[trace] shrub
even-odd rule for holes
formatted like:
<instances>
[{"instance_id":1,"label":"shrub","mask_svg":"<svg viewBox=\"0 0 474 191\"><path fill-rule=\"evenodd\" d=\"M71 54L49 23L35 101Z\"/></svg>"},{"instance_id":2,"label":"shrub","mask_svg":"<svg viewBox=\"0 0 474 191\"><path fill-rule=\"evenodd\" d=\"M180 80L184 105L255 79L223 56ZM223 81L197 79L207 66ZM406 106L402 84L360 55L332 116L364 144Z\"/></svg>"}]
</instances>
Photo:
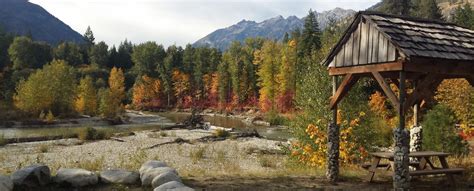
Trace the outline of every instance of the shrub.
<instances>
[{"instance_id":1,"label":"shrub","mask_svg":"<svg viewBox=\"0 0 474 191\"><path fill-rule=\"evenodd\" d=\"M50 109L48 113L45 117L45 121L48 123L52 123L55 119L55 117L51 111Z\"/></svg>"},{"instance_id":2,"label":"shrub","mask_svg":"<svg viewBox=\"0 0 474 191\"><path fill-rule=\"evenodd\" d=\"M273 110L269 112L268 112L265 117L265 120L269 122L271 126L272 125L282 125L286 123L286 119L280 115L279 115L277 111L273 111Z\"/></svg>"},{"instance_id":3,"label":"shrub","mask_svg":"<svg viewBox=\"0 0 474 191\"><path fill-rule=\"evenodd\" d=\"M229 132L223 129L216 129L213 134L215 135L213 136L220 137L228 137L230 135Z\"/></svg>"},{"instance_id":4,"label":"shrub","mask_svg":"<svg viewBox=\"0 0 474 191\"><path fill-rule=\"evenodd\" d=\"M89 127L79 130L78 134L78 138L81 140L101 140L110 138L112 135L110 131L100 129L100 130L90 127Z\"/></svg>"},{"instance_id":5,"label":"shrub","mask_svg":"<svg viewBox=\"0 0 474 191\"><path fill-rule=\"evenodd\" d=\"M277 166L275 160L272 159L272 158L264 156L265 155L262 155L258 157L259 164L263 167L274 168Z\"/></svg>"},{"instance_id":6,"label":"shrub","mask_svg":"<svg viewBox=\"0 0 474 191\"><path fill-rule=\"evenodd\" d=\"M3 146L7 144L6 140L3 134L0 134L0 146Z\"/></svg>"},{"instance_id":7,"label":"shrub","mask_svg":"<svg viewBox=\"0 0 474 191\"><path fill-rule=\"evenodd\" d=\"M160 136L163 137L167 137L168 135L166 132L162 131L160 131Z\"/></svg>"},{"instance_id":8,"label":"shrub","mask_svg":"<svg viewBox=\"0 0 474 191\"><path fill-rule=\"evenodd\" d=\"M204 156L206 148L204 147L200 147L195 150L191 150L190 153L190 158L192 159L193 163L195 163L200 160L204 158Z\"/></svg>"},{"instance_id":9,"label":"shrub","mask_svg":"<svg viewBox=\"0 0 474 191\"><path fill-rule=\"evenodd\" d=\"M38 152L43 153L44 153L48 152L49 148L50 147L46 144L41 144L38 148Z\"/></svg>"},{"instance_id":10,"label":"shrub","mask_svg":"<svg viewBox=\"0 0 474 191\"><path fill-rule=\"evenodd\" d=\"M469 144L459 136L455 127L455 113L446 106L442 104L438 104L431 109L424 117L424 120L422 124L423 128L423 144L424 150L430 150L446 152L452 153L458 155L467 155L469 152Z\"/></svg>"}]
</instances>

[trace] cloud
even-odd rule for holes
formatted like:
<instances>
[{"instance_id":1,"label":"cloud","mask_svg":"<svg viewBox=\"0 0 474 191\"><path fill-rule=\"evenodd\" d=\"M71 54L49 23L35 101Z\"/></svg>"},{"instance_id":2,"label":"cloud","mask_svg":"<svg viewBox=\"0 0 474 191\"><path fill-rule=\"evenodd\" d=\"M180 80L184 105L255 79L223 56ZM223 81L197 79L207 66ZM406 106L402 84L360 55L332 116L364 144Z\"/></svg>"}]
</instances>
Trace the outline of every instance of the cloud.
<instances>
[{"instance_id":1,"label":"cloud","mask_svg":"<svg viewBox=\"0 0 474 191\"><path fill-rule=\"evenodd\" d=\"M321 11L332 9L336 7L358 10L366 9L380 0L295 0L220 0L80 0L29 0L41 6L77 31L81 33L90 25L97 40L104 41L110 45L117 45L126 38L135 43L139 43L147 41L156 41L166 46L174 44L181 45L192 43L217 29L229 26L243 19L259 21L280 15L287 17L293 15L300 17L305 16L310 8L314 10Z\"/></svg>"}]
</instances>

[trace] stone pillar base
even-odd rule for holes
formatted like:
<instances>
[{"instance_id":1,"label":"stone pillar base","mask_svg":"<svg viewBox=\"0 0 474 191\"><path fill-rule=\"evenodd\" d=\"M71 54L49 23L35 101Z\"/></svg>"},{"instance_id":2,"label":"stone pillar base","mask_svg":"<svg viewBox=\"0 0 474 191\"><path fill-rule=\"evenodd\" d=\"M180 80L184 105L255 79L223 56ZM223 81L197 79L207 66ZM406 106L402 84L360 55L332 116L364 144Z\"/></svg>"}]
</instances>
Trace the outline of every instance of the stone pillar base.
<instances>
[{"instance_id":1,"label":"stone pillar base","mask_svg":"<svg viewBox=\"0 0 474 191\"><path fill-rule=\"evenodd\" d=\"M410 185L409 166L409 156L408 158L409 150L409 134L407 130L403 128L396 128L394 131L395 146L394 149L394 166L393 185L395 190L402 190L409 189Z\"/></svg>"},{"instance_id":2,"label":"stone pillar base","mask_svg":"<svg viewBox=\"0 0 474 191\"><path fill-rule=\"evenodd\" d=\"M335 182L338 180L339 168L339 127L335 124L330 124L328 128L328 143L327 164L327 170L326 175L327 179L331 182Z\"/></svg>"}]
</instances>

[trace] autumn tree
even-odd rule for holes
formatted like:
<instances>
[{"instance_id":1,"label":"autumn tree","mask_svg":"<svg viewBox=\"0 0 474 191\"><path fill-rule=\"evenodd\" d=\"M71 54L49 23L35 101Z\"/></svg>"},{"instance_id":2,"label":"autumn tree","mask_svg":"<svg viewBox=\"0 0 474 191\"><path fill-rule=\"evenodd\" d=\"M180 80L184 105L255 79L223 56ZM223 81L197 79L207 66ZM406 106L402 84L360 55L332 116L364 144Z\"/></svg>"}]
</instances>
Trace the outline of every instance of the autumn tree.
<instances>
[{"instance_id":1,"label":"autumn tree","mask_svg":"<svg viewBox=\"0 0 474 191\"><path fill-rule=\"evenodd\" d=\"M26 81L24 80L19 83L16 89L16 93L14 96L15 105L20 109L34 115L39 115L40 112L44 112L51 111L56 114L65 114L73 112L73 104L75 96L76 86L75 74L74 70L71 66L67 65L65 61L57 60L53 60L51 63L46 65L32 74Z\"/></svg>"},{"instance_id":2,"label":"autumn tree","mask_svg":"<svg viewBox=\"0 0 474 191\"><path fill-rule=\"evenodd\" d=\"M295 40L292 40L285 44L281 50L281 63L279 71L277 75L277 81L279 85L278 89L278 93L277 100L279 110L283 112L290 110L293 106L293 102L295 90L296 78L295 80L296 59L297 55L296 54L296 44Z\"/></svg>"},{"instance_id":3,"label":"autumn tree","mask_svg":"<svg viewBox=\"0 0 474 191\"><path fill-rule=\"evenodd\" d=\"M258 72L257 72L260 91L259 105L262 110L265 111L275 110L276 102L276 96L278 92L278 86L276 77L279 72L280 66L280 46L276 42L270 41L266 41L263 46L261 50L256 52L254 63L258 65Z\"/></svg>"},{"instance_id":4,"label":"autumn tree","mask_svg":"<svg viewBox=\"0 0 474 191\"><path fill-rule=\"evenodd\" d=\"M137 109L152 109L161 107L161 97L160 97L162 85L159 79L152 78L145 75L140 79L136 82L133 88L133 95L132 102L133 106Z\"/></svg>"},{"instance_id":5,"label":"autumn tree","mask_svg":"<svg viewBox=\"0 0 474 191\"><path fill-rule=\"evenodd\" d=\"M176 97L177 101L176 105L178 108L183 107L189 107L191 103L191 97L190 93L191 89L190 79L190 75L180 71L181 70L175 69L172 76L173 88L174 96Z\"/></svg>"},{"instance_id":6,"label":"autumn tree","mask_svg":"<svg viewBox=\"0 0 474 191\"><path fill-rule=\"evenodd\" d=\"M468 124L474 123L474 89L466 80L462 79L451 79L447 80L444 80L439 86L436 92L435 100L444 105L454 112L455 116L462 125L464 130L468 130Z\"/></svg>"},{"instance_id":7,"label":"autumn tree","mask_svg":"<svg viewBox=\"0 0 474 191\"><path fill-rule=\"evenodd\" d=\"M123 69L113 67L111 70L110 75L108 82L111 95L112 96L114 105L116 105L121 106L117 109L119 113L121 109L122 102L125 98L125 91L124 80L125 82L124 74L122 70Z\"/></svg>"},{"instance_id":8,"label":"autumn tree","mask_svg":"<svg viewBox=\"0 0 474 191\"><path fill-rule=\"evenodd\" d=\"M78 89L78 93L77 97L75 101L75 107L76 111L82 114L89 115L95 115L97 112L98 105L97 100L97 92L94 86L94 84L93 79L89 76L86 77L81 79L80 82Z\"/></svg>"},{"instance_id":9,"label":"autumn tree","mask_svg":"<svg viewBox=\"0 0 474 191\"><path fill-rule=\"evenodd\" d=\"M169 47L168 48L166 52L166 56L164 59L163 63L157 66L157 70L159 74L162 84L164 93L166 94L167 98L167 107L171 106L172 87L173 68L178 66L181 65L181 51L174 45Z\"/></svg>"}]
</instances>

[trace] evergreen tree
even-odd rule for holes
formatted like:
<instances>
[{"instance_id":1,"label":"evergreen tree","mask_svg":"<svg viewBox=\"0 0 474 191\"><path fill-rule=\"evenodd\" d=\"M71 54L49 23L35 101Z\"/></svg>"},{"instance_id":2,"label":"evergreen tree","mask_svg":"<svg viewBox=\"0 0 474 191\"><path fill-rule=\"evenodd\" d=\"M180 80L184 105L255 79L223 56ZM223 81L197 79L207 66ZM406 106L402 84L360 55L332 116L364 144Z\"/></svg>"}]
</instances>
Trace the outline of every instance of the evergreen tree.
<instances>
[{"instance_id":1,"label":"evergreen tree","mask_svg":"<svg viewBox=\"0 0 474 191\"><path fill-rule=\"evenodd\" d=\"M443 15L442 17L441 11L437 4L435 0L418 0L419 2L418 9L415 11L414 16L420 17L422 18L438 20L443 20Z\"/></svg>"},{"instance_id":2,"label":"evergreen tree","mask_svg":"<svg viewBox=\"0 0 474 191\"><path fill-rule=\"evenodd\" d=\"M64 43L59 44L54 51L54 58L60 60L65 60L69 65L74 66L78 66L83 63L83 58L80 51L80 47L77 45L73 43L67 42L62 42Z\"/></svg>"},{"instance_id":3,"label":"evergreen tree","mask_svg":"<svg viewBox=\"0 0 474 191\"><path fill-rule=\"evenodd\" d=\"M115 46L112 46L112 47L109 51L108 55L107 68L114 68L112 67L123 68L118 65L119 60L118 59L118 54L117 50Z\"/></svg>"},{"instance_id":4,"label":"evergreen tree","mask_svg":"<svg viewBox=\"0 0 474 191\"><path fill-rule=\"evenodd\" d=\"M86 31L83 36L84 40L86 43L86 44L89 48L93 46L94 44L95 46L95 38L93 33L89 25L86 30Z\"/></svg>"},{"instance_id":5,"label":"evergreen tree","mask_svg":"<svg viewBox=\"0 0 474 191\"><path fill-rule=\"evenodd\" d=\"M380 9L379 11L390 14L397 15L408 16L410 15L410 11L412 7L412 5L411 0L383 0L382 3L383 4Z\"/></svg>"},{"instance_id":6,"label":"evergreen tree","mask_svg":"<svg viewBox=\"0 0 474 191\"><path fill-rule=\"evenodd\" d=\"M133 46L131 42L126 40L123 42L121 42L120 46L119 44L117 59L116 64L115 62L116 67L119 67L123 69L128 69L132 68L133 65L131 56L133 52Z\"/></svg>"},{"instance_id":7,"label":"evergreen tree","mask_svg":"<svg viewBox=\"0 0 474 191\"><path fill-rule=\"evenodd\" d=\"M132 55L132 58L134 65L132 69L133 73L138 77L145 75L152 77L156 77L157 75L156 69L158 65L162 65L166 53L162 45L159 45L154 42L146 42L134 47Z\"/></svg>"},{"instance_id":8,"label":"evergreen tree","mask_svg":"<svg viewBox=\"0 0 474 191\"><path fill-rule=\"evenodd\" d=\"M101 68L106 68L108 64L109 59L108 50L108 45L104 42L102 41L97 44L92 46L90 50L89 57L91 58L89 58L92 64L96 64L97 65Z\"/></svg>"},{"instance_id":9,"label":"evergreen tree","mask_svg":"<svg viewBox=\"0 0 474 191\"><path fill-rule=\"evenodd\" d=\"M459 25L467 28L474 29L474 12L469 3L467 3L462 6L463 7L458 7L455 12L454 15L454 22Z\"/></svg>"},{"instance_id":10,"label":"evergreen tree","mask_svg":"<svg viewBox=\"0 0 474 191\"><path fill-rule=\"evenodd\" d=\"M172 82L173 68L177 66L181 65L181 54L178 49L175 45L168 47L166 54L166 56L162 64L158 65L156 69L159 74L162 84L164 92L167 96L167 107L171 107L170 106L172 91Z\"/></svg>"},{"instance_id":11,"label":"evergreen tree","mask_svg":"<svg viewBox=\"0 0 474 191\"><path fill-rule=\"evenodd\" d=\"M300 48L299 46L300 51L303 55L307 56L311 55L312 52L321 48L321 33L319 27L319 26L315 13L310 9L309 13L305 19L304 28L302 34L300 44L299 42Z\"/></svg>"},{"instance_id":12,"label":"evergreen tree","mask_svg":"<svg viewBox=\"0 0 474 191\"><path fill-rule=\"evenodd\" d=\"M8 49L9 58L13 64L13 69L17 70L33 68L34 69L41 68L45 64L52 60L52 51L50 46L44 43L40 42L35 42L30 39L26 37L16 37Z\"/></svg>"},{"instance_id":13,"label":"evergreen tree","mask_svg":"<svg viewBox=\"0 0 474 191\"><path fill-rule=\"evenodd\" d=\"M289 40L289 36L288 32L285 32L285 33L282 40L283 43L287 43Z\"/></svg>"}]
</instances>

